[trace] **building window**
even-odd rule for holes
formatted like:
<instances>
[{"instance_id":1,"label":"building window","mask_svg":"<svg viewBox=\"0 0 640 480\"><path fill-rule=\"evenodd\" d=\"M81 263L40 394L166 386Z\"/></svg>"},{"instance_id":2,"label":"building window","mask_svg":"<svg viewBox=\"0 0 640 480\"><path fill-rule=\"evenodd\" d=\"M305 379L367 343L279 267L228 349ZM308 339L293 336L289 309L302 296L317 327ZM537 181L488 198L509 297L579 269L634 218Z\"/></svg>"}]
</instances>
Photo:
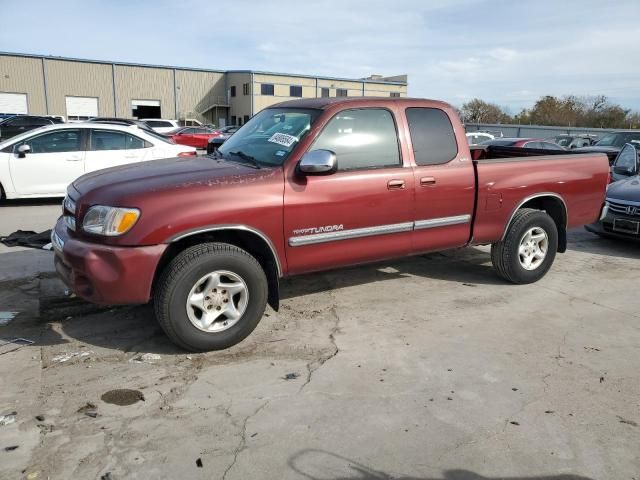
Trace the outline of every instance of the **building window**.
<instances>
[{"instance_id":1,"label":"building window","mask_svg":"<svg viewBox=\"0 0 640 480\"><path fill-rule=\"evenodd\" d=\"M390 97L391 97L395 98L400 97L400 93L398 92L390 92Z\"/></svg>"},{"instance_id":2,"label":"building window","mask_svg":"<svg viewBox=\"0 0 640 480\"><path fill-rule=\"evenodd\" d=\"M231 125L237 125L237 121L236 116L231 116Z\"/></svg>"},{"instance_id":3,"label":"building window","mask_svg":"<svg viewBox=\"0 0 640 480\"><path fill-rule=\"evenodd\" d=\"M264 95L270 96L274 96L274 85L272 84L261 84L261 94Z\"/></svg>"},{"instance_id":4,"label":"building window","mask_svg":"<svg viewBox=\"0 0 640 480\"><path fill-rule=\"evenodd\" d=\"M236 86L232 86L231 85L230 90L231 97L236 97Z\"/></svg>"},{"instance_id":5,"label":"building window","mask_svg":"<svg viewBox=\"0 0 640 480\"><path fill-rule=\"evenodd\" d=\"M339 97L347 97L348 95L348 91L347 89L343 89L339 88L337 89L336 90L336 96Z\"/></svg>"},{"instance_id":6,"label":"building window","mask_svg":"<svg viewBox=\"0 0 640 480\"><path fill-rule=\"evenodd\" d=\"M249 115L244 115L244 119L243 123L247 123L249 121L250 117Z\"/></svg>"},{"instance_id":7,"label":"building window","mask_svg":"<svg viewBox=\"0 0 640 480\"><path fill-rule=\"evenodd\" d=\"M302 86L292 86L294 85L290 86L290 96L293 97L302 97Z\"/></svg>"},{"instance_id":8,"label":"building window","mask_svg":"<svg viewBox=\"0 0 640 480\"><path fill-rule=\"evenodd\" d=\"M330 89L328 88L321 88L321 97L330 97Z\"/></svg>"},{"instance_id":9,"label":"building window","mask_svg":"<svg viewBox=\"0 0 640 480\"><path fill-rule=\"evenodd\" d=\"M250 84L248 83L244 83L243 86L243 95L249 95L250 93L250 87L249 89Z\"/></svg>"}]
</instances>

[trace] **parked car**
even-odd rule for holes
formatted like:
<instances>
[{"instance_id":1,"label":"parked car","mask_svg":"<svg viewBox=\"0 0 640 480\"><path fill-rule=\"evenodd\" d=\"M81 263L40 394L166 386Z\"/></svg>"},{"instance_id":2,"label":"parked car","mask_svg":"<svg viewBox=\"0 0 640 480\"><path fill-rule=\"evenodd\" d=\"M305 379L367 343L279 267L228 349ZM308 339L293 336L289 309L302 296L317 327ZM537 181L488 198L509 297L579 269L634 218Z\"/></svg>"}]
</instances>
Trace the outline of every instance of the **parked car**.
<instances>
[{"instance_id":1,"label":"parked car","mask_svg":"<svg viewBox=\"0 0 640 480\"><path fill-rule=\"evenodd\" d=\"M15 115L0 121L0 142L5 141L15 136L43 126L61 123L63 122L57 118L41 116L21 115Z\"/></svg>"},{"instance_id":2,"label":"parked car","mask_svg":"<svg viewBox=\"0 0 640 480\"><path fill-rule=\"evenodd\" d=\"M632 176L638 175L640 172L640 144L634 143L633 144L629 143L623 147L612 164L611 173L611 181L613 182L625 179Z\"/></svg>"},{"instance_id":3,"label":"parked car","mask_svg":"<svg viewBox=\"0 0 640 480\"><path fill-rule=\"evenodd\" d=\"M470 132L465 134L469 145L474 145L482 143L482 142L495 139L495 136L489 133L483 132Z\"/></svg>"},{"instance_id":4,"label":"parked car","mask_svg":"<svg viewBox=\"0 0 640 480\"><path fill-rule=\"evenodd\" d=\"M215 130L220 133L219 134L209 139L207 146L207 154L211 154L216 150L234 133L241 127L237 126L226 126Z\"/></svg>"},{"instance_id":5,"label":"parked car","mask_svg":"<svg viewBox=\"0 0 640 480\"><path fill-rule=\"evenodd\" d=\"M195 156L196 152L193 148L174 144L161 135L134 126L93 123L88 122L80 124L63 124L46 126L15 137L0 144L0 196L10 199L20 198L64 196L68 185L74 180L85 173L105 168L137 162L181 156Z\"/></svg>"},{"instance_id":6,"label":"parked car","mask_svg":"<svg viewBox=\"0 0 640 480\"><path fill-rule=\"evenodd\" d=\"M640 142L640 131L636 130L637 131L625 131L609 133L604 136L592 146L576 149L577 152L582 153L604 153L608 156L610 164L612 164L623 146L628 143Z\"/></svg>"},{"instance_id":7,"label":"parked car","mask_svg":"<svg viewBox=\"0 0 640 480\"><path fill-rule=\"evenodd\" d=\"M535 158L501 158L496 161L492 155L502 147L469 147L455 109L444 102L404 98L332 98L287 101L261 110L224 143L208 162L198 158L125 166L83 176L70 185L62 214L52 234L57 272L76 295L88 301L106 304L146 303L153 298L159 324L174 342L187 350L202 351L227 348L243 340L259 323L268 302L277 311L279 304L279 278L385 259L467 246L492 244L491 257L498 275L510 282L524 284L537 281L549 271L557 253L567 250L567 229L598 220L603 206L609 171L606 155L541 155ZM512 149L523 155L535 156L536 150Z\"/></svg>"},{"instance_id":8,"label":"parked car","mask_svg":"<svg viewBox=\"0 0 640 480\"><path fill-rule=\"evenodd\" d=\"M156 132L161 134L165 134L180 127L180 126L177 120L159 119L140 119L140 121L145 123L148 127L152 129Z\"/></svg>"},{"instance_id":9,"label":"parked car","mask_svg":"<svg viewBox=\"0 0 640 480\"><path fill-rule=\"evenodd\" d=\"M196 119L188 118L186 119L182 119L178 120L179 127L180 126L201 127L203 126L202 122Z\"/></svg>"},{"instance_id":10,"label":"parked car","mask_svg":"<svg viewBox=\"0 0 640 480\"><path fill-rule=\"evenodd\" d=\"M598 222L585 226L588 231L604 237L633 240L640 241L640 178L637 174L611 184L607 191L606 200L603 218Z\"/></svg>"},{"instance_id":11,"label":"parked car","mask_svg":"<svg viewBox=\"0 0 640 480\"><path fill-rule=\"evenodd\" d=\"M564 148L552 142L550 142L540 138L499 138L492 140L488 140L480 143L480 145L486 145L510 147L546 150L562 151Z\"/></svg>"},{"instance_id":12,"label":"parked car","mask_svg":"<svg viewBox=\"0 0 640 480\"><path fill-rule=\"evenodd\" d=\"M544 140L546 141L554 143L566 149L570 149L586 147L593 145L595 142L595 136L591 135L584 134L580 134L570 135L564 134L562 135L558 135L554 137L550 137Z\"/></svg>"},{"instance_id":13,"label":"parked car","mask_svg":"<svg viewBox=\"0 0 640 480\"><path fill-rule=\"evenodd\" d=\"M153 133L157 133L144 122L140 120L134 119L130 119L115 117L95 117L88 120L86 122L97 123L108 123L108 124L137 126L139 128L147 131Z\"/></svg>"},{"instance_id":14,"label":"parked car","mask_svg":"<svg viewBox=\"0 0 640 480\"><path fill-rule=\"evenodd\" d=\"M208 140L219 135L219 133L214 130L202 127L181 127L164 134L168 137L172 139L175 143L185 145L191 146L198 149L203 149L207 148Z\"/></svg>"}]
</instances>

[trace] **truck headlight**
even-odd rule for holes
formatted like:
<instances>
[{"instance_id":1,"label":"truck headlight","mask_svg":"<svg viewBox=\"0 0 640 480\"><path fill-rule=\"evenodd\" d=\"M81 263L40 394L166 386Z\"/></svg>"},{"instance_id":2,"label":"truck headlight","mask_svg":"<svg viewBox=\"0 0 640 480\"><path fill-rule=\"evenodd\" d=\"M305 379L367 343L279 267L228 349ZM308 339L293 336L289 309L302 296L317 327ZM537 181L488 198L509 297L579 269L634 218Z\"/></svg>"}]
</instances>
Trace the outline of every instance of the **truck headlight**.
<instances>
[{"instance_id":1,"label":"truck headlight","mask_svg":"<svg viewBox=\"0 0 640 480\"><path fill-rule=\"evenodd\" d=\"M84 217L82 227L85 232L93 234L108 236L116 236L124 234L134 226L140 215L140 210L133 208L123 208L97 205L89 208Z\"/></svg>"}]
</instances>

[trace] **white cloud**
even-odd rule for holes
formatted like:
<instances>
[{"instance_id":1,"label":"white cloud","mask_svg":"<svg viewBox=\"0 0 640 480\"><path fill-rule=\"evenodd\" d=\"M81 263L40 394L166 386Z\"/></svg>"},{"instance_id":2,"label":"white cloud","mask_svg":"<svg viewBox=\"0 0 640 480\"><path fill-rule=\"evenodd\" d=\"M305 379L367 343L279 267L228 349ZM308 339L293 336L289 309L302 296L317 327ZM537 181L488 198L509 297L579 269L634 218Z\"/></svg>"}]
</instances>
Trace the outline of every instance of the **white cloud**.
<instances>
[{"instance_id":1,"label":"white cloud","mask_svg":"<svg viewBox=\"0 0 640 480\"><path fill-rule=\"evenodd\" d=\"M62 1L32 1L28 10L13 2L2 6L3 16L13 20L0 30L0 43L4 50L102 59L227 69L254 69L337 76L361 77L374 73L391 75L409 73L410 95L444 99L457 104L468 98L478 97L516 108L533 103L542 94L605 94L635 108L640 108L640 50L636 48L640 3L635 0L620 0L609 4L594 0L538 1L534 4L509 0L447 0L426 2L422 0L352 0L348 1L322 0L311 2L240 0L232 2L173 1L163 0L134 2L86 0ZM73 34L60 36L60 28ZM33 10L43 21L34 20Z\"/></svg>"}]
</instances>

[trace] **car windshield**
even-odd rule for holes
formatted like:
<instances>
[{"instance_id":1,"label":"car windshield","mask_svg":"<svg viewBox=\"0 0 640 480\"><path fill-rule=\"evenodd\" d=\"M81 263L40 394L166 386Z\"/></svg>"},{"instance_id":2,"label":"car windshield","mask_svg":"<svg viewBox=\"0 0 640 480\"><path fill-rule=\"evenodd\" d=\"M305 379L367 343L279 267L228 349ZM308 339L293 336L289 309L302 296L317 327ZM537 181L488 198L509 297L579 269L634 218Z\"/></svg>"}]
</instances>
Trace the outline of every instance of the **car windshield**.
<instances>
[{"instance_id":1,"label":"car windshield","mask_svg":"<svg viewBox=\"0 0 640 480\"><path fill-rule=\"evenodd\" d=\"M321 110L307 109L279 108L270 108L261 111L253 117L227 140L218 150L222 155L233 160L247 162L247 158L262 166L281 166L297 144L309 131L311 127L320 114Z\"/></svg>"},{"instance_id":2,"label":"car windshield","mask_svg":"<svg viewBox=\"0 0 640 480\"><path fill-rule=\"evenodd\" d=\"M625 144L634 141L640 141L640 132L637 133L633 132L626 133L613 133L605 135L601 140L596 143L596 146L602 146L621 147Z\"/></svg>"},{"instance_id":3,"label":"car windshield","mask_svg":"<svg viewBox=\"0 0 640 480\"><path fill-rule=\"evenodd\" d=\"M550 142L555 143L563 147L567 147L571 144L574 139L574 137L568 136L557 136L557 137L549 139Z\"/></svg>"}]
</instances>

